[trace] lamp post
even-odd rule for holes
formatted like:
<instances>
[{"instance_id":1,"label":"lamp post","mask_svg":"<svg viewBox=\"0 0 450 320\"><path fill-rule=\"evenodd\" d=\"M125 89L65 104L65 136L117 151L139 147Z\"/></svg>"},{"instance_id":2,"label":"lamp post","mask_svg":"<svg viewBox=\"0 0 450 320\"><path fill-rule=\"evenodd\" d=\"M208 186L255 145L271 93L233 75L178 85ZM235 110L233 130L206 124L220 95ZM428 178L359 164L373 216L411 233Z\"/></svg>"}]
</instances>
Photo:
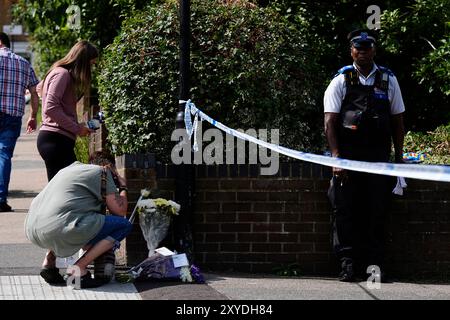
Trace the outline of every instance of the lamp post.
<instances>
[{"instance_id":1,"label":"lamp post","mask_svg":"<svg viewBox=\"0 0 450 320\"><path fill-rule=\"evenodd\" d=\"M176 249L180 252L186 253L190 261L193 261L193 250L192 227L193 218L192 209L192 198L194 190L193 167L188 164L181 164L176 166L175 173L175 188L175 201L181 205L180 215L174 218L174 236ZM190 0L180 0L180 68L179 83L180 87L179 94L179 99L185 101L189 99L190 83L189 85L190 69ZM176 128L181 129L185 127L184 122L184 112L185 104L180 102L178 106L178 110L176 118Z\"/></svg>"}]
</instances>

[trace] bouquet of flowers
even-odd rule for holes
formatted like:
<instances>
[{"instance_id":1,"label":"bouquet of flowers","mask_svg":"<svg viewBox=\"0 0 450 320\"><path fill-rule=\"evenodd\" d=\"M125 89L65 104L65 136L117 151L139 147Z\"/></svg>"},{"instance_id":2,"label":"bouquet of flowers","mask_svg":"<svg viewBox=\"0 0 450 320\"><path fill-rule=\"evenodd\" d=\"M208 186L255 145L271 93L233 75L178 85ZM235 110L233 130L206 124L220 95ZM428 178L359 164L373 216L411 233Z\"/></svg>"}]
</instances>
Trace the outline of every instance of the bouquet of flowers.
<instances>
[{"instance_id":1,"label":"bouquet of flowers","mask_svg":"<svg viewBox=\"0 0 450 320\"><path fill-rule=\"evenodd\" d=\"M165 248L156 249L156 253L146 259L136 266L130 269L127 273L116 275L116 280L120 282L127 282L149 280L180 280L183 282L194 283L205 283L204 279L198 267L194 265L190 265L185 254L177 254Z\"/></svg>"},{"instance_id":2,"label":"bouquet of flowers","mask_svg":"<svg viewBox=\"0 0 450 320\"><path fill-rule=\"evenodd\" d=\"M139 216L139 223L145 239L147 243L147 247L149 251L148 257L153 255L160 242L165 238L173 216L178 214L180 210L180 205L173 201L160 198L152 199L150 198L151 192L146 189L141 190L141 196L136 205Z\"/></svg>"},{"instance_id":3,"label":"bouquet of flowers","mask_svg":"<svg viewBox=\"0 0 450 320\"><path fill-rule=\"evenodd\" d=\"M135 213L139 215L139 223L149 251L148 257L142 262L125 273L116 274L116 280L120 282L131 282L137 280L149 280L153 279L176 280L180 280L184 282L188 282L205 283L198 267L189 264L186 254L178 254L166 248L162 248L156 249L159 244L166 236L172 217L180 212L180 205L172 201L161 198L155 198L157 191L141 190L141 195L131 216L129 221L134 221Z\"/></svg>"}]
</instances>

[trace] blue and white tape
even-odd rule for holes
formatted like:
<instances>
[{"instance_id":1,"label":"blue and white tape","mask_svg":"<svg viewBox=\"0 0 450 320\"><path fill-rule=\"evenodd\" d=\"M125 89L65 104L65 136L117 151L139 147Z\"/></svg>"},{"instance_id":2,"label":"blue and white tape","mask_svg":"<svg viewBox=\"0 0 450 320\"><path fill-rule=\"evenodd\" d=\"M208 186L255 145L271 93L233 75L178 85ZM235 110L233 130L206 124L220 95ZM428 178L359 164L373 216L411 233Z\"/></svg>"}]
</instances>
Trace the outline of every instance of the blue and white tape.
<instances>
[{"instance_id":1,"label":"blue and white tape","mask_svg":"<svg viewBox=\"0 0 450 320\"><path fill-rule=\"evenodd\" d=\"M192 124L190 105L190 99L188 104L187 102L186 104L184 118L185 126L187 134L190 140L198 125L198 113L195 113L194 118L194 123ZM194 133L194 138L193 151L196 152L198 151L198 146L197 137ZM180 101L181 104L185 101Z\"/></svg>"},{"instance_id":2,"label":"blue and white tape","mask_svg":"<svg viewBox=\"0 0 450 320\"><path fill-rule=\"evenodd\" d=\"M195 133L198 122L194 120L194 124L192 124L191 115L195 115L195 118L200 117L226 133L235 137L254 143L271 150L300 160L332 167L337 167L349 170L378 174L417 179L450 182L450 166L440 165L404 164L399 164L379 162L366 162L336 158L297 151L257 139L245 133L234 130L211 118L196 107L189 99L188 101L180 101L180 103L186 103L185 114L186 129L190 138Z\"/></svg>"}]
</instances>

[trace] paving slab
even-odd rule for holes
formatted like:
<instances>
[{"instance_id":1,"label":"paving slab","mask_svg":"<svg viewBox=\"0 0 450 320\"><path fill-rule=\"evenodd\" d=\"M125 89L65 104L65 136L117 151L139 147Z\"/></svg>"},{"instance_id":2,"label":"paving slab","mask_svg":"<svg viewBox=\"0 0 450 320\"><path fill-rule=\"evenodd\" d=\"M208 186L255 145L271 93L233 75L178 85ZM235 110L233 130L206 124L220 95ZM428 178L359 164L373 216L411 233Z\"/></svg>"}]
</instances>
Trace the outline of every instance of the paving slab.
<instances>
[{"instance_id":1,"label":"paving slab","mask_svg":"<svg viewBox=\"0 0 450 320\"><path fill-rule=\"evenodd\" d=\"M22 276L0 276L0 300L142 300L133 284L124 284L112 282L99 288L75 290L71 287L63 286L50 286L39 276L31 276L26 275Z\"/></svg>"}]
</instances>

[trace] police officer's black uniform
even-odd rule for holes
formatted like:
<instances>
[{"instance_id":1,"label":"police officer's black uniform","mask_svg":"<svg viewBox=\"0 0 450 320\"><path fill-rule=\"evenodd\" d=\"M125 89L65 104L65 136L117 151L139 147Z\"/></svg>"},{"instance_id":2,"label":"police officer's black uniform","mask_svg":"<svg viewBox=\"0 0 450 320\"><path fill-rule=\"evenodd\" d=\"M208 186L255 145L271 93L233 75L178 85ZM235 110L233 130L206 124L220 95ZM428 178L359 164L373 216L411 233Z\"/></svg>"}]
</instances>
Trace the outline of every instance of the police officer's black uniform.
<instances>
[{"instance_id":1,"label":"police officer's black uniform","mask_svg":"<svg viewBox=\"0 0 450 320\"><path fill-rule=\"evenodd\" d=\"M355 259L361 262L359 266L361 273L366 272L360 268L371 265L378 265L381 269L383 262L383 229L384 217L389 201L390 194L389 189L392 179L386 176L348 171L346 181L335 181L334 225L333 246L345 269L354 267L353 263ZM387 87L380 80L383 76L382 70L377 72L374 86L365 86L360 84L355 69L351 66L341 71L345 74L347 92L341 108L338 136L340 157L347 159L374 162L389 162L391 148L390 107L387 97Z\"/></svg>"},{"instance_id":2,"label":"police officer's black uniform","mask_svg":"<svg viewBox=\"0 0 450 320\"><path fill-rule=\"evenodd\" d=\"M383 235L384 215L388 208L393 181L391 177L352 171L347 171L347 177L343 180L333 178L330 190L333 207L333 243L334 249L342 265L341 280L349 281L353 278L355 270L365 275L367 266L376 265L383 269ZM379 66L376 71L374 84L369 86L360 84L358 71L352 65L340 69L337 75L343 74L345 78L346 94L341 106L338 129L337 133L338 137L339 157L347 159L374 162L389 162L392 138L390 119L391 114L388 96L390 70Z\"/></svg>"}]
</instances>

